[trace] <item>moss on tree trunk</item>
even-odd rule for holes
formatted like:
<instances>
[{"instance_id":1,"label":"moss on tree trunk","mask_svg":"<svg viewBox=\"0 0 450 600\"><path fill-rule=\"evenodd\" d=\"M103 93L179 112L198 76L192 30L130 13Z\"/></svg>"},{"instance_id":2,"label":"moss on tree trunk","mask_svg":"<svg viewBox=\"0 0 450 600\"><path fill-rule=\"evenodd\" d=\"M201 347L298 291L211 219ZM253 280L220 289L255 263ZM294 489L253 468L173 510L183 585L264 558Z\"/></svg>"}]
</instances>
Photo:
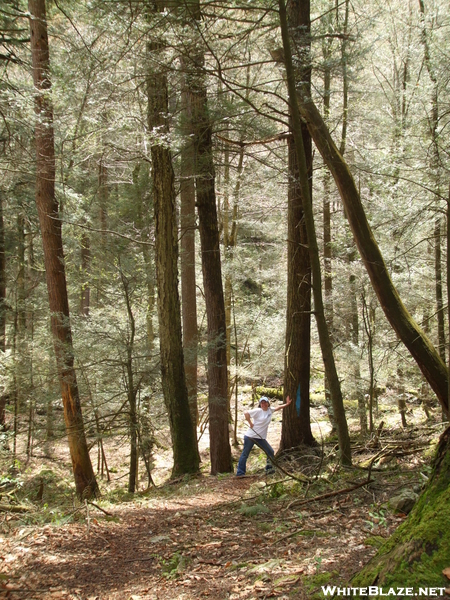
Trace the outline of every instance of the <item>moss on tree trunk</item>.
<instances>
[{"instance_id":1,"label":"moss on tree trunk","mask_svg":"<svg viewBox=\"0 0 450 600\"><path fill-rule=\"evenodd\" d=\"M450 537L449 533L450 515L450 426L441 437L434 462L433 474L412 512L406 520L380 549L376 555L352 581L352 587L376 586L386 588L407 586L417 590L421 587L448 587L448 581L442 573L443 569L450 566Z\"/></svg>"}]
</instances>

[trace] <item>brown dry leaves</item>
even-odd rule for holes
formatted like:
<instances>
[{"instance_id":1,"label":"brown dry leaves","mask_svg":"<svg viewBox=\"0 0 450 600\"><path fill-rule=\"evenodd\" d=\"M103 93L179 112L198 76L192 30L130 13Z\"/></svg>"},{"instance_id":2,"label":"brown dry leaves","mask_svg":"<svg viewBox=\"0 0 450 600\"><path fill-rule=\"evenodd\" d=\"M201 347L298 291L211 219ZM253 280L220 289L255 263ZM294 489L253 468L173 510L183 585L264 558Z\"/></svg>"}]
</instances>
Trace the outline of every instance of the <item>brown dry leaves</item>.
<instances>
[{"instance_id":1,"label":"brown dry leaves","mask_svg":"<svg viewBox=\"0 0 450 600\"><path fill-rule=\"evenodd\" d=\"M25 528L4 539L0 563L1 583L0 598L41 600L53 598L63 600L157 600L211 598L215 599L246 600L261 598L305 598L309 595L303 588L304 579L323 572L334 573L334 584L347 579L362 566L376 550L363 542L370 535L386 535L399 522L392 517L379 523L376 516L368 517L373 490L369 494L363 489L339 498L309 505L300 513L287 509L288 502L276 501L268 503L270 512L247 517L239 511L243 497L261 489L253 487L254 480L204 478L197 483L194 496L180 488L171 499L152 499L140 506L129 504L113 509L120 522L106 522L101 518L90 520L89 531L85 523L57 527ZM180 499L182 493L190 494Z\"/></svg>"}]
</instances>

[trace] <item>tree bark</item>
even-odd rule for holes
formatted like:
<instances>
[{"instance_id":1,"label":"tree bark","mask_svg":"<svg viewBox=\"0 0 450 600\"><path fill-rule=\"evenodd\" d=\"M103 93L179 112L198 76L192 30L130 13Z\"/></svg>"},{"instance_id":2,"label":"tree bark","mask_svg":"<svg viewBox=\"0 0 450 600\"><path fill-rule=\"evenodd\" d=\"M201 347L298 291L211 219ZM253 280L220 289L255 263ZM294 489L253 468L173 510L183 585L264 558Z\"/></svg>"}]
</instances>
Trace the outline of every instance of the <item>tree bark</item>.
<instances>
[{"instance_id":1,"label":"tree bark","mask_svg":"<svg viewBox=\"0 0 450 600\"><path fill-rule=\"evenodd\" d=\"M90 276L90 264L91 260L90 241L89 235L84 231L81 238L81 271L82 279L80 299L80 314L83 316L89 316L90 308L90 284L89 280Z\"/></svg>"},{"instance_id":2,"label":"tree bark","mask_svg":"<svg viewBox=\"0 0 450 600\"><path fill-rule=\"evenodd\" d=\"M198 342L196 283L195 239L196 223L195 204L194 149L192 141L188 136L188 131L183 131L186 133L185 142L181 150L180 215L181 254L180 258L183 337L183 342L186 380L192 421L196 435L198 416L197 393ZM182 105L184 116L184 129L187 130L191 119L192 101L188 84L184 80L182 94Z\"/></svg>"},{"instance_id":3,"label":"tree bark","mask_svg":"<svg viewBox=\"0 0 450 600\"><path fill-rule=\"evenodd\" d=\"M338 188L346 211L346 215L353 233L357 246L381 306L389 322L416 361L423 374L436 394L444 410L448 415L448 371L444 363L430 341L413 319L405 307L390 277L379 248L369 225L357 188L347 165L338 151L324 122L317 108L305 90L299 88L298 95L300 113L307 123L314 142L331 172Z\"/></svg>"},{"instance_id":4,"label":"tree bark","mask_svg":"<svg viewBox=\"0 0 450 600\"><path fill-rule=\"evenodd\" d=\"M51 317L51 326L64 411L65 421L77 493L80 498L95 496L98 492L97 482L94 475L86 441L81 406L76 379L65 272L61 225L55 193L55 168L53 116L49 62L49 52L45 5L45 0L29 0L30 26L33 78L35 90L35 110L36 114L35 133L36 159L36 201L43 243L44 259Z\"/></svg>"},{"instance_id":5,"label":"tree bark","mask_svg":"<svg viewBox=\"0 0 450 600\"><path fill-rule=\"evenodd\" d=\"M322 295L321 272L318 248L311 200L309 196L309 185L306 160L301 131L301 123L296 94L295 75L293 67L285 5L284 0L279 0L279 10L281 31L285 58L289 100L291 108L293 131L297 149L299 172L299 179L301 186L302 196L305 200L303 206L307 231L308 244L312 270L314 305L316 319L323 360L329 383L337 429L341 462L347 465L351 464L351 450L347 424L340 385L337 374L331 342L325 318Z\"/></svg>"},{"instance_id":6,"label":"tree bark","mask_svg":"<svg viewBox=\"0 0 450 600\"><path fill-rule=\"evenodd\" d=\"M167 79L152 60L153 55L159 56L161 50L157 41L149 43L149 58L147 88L148 100L148 121L149 129L154 135L151 150L154 201L156 278L157 284L161 366L163 393L168 414L172 439L174 463L172 473L173 477L183 474L197 472L199 468L199 459L198 448L190 413L184 367L180 304L178 288L178 241L175 202L174 174L171 153L165 141L158 141L158 135L168 132L165 117L168 111Z\"/></svg>"},{"instance_id":7,"label":"tree bark","mask_svg":"<svg viewBox=\"0 0 450 600\"><path fill-rule=\"evenodd\" d=\"M136 490L139 460L138 445L138 421L137 404L136 399L139 386L135 386L134 379L133 362L134 344L136 332L136 325L131 303L129 288L129 284L121 269L120 273L127 310L128 320L129 336L126 340L126 350L127 358L125 367L126 375L127 394L129 407L130 454L129 469L128 492L133 494Z\"/></svg>"},{"instance_id":8,"label":"tree bark","mask_svg":"<svg viewBox=\"0 0 450 600\"><path fill-rule=\"evenodd\" d=\"M201 92L203 97L194 124L196 134L196 145L197 205L202 254L202 267L208 330L208 392L211 474L232 471L231 450L229 439L228 412L228 385L226 351L226 325L217 215L214 179L214 169L212 153L212 133L207 111L206 87Z\"/></svg>"},{"instance_id":9,"label":"tree bark","mask_svg":"<svg viewBox=\"0 0 450 600\"><path fill-rule=\"evenodd\" d=\"M310 397L311 301L311 267L304 210L304 202L311 202L312 194L312 148L311 137L305 125L301 125L301 134L305 154L309 192L309 198L304 198L302 192L295 135L291 133L288 142L289 178L288 191L288 212L287 297L284 376L284 392L294 400L284 411L281 436L280 451L304 444L312 446L315 442L311 431L310 416ZM300 51L302 63L296 75L310 87L311 74L310 59L310 4L309 0L291 2L288 14L289 25L296 33L296 44Z\"/></svg>"},{"instance_id":10,"label":"tree bark","mask_svg":"<svg viewBox=\"0 0 450 600\"><path fill-rule=\"evenodd\" d=\"M228 383L226 352L226 322L220 251L220 244L215 191L215 173L213 159L212 136L212 128L209 115L205 77L203 70L204 54L200 46L190 55L188 68L190 89L193 96L191 130L193 137L195 152L195 165L197 200L202 259L202 268L207 320L208 342L208 394L211 474L233 471L229 437L228 402L227 403ZM200 3L196 0L190 4L188 17L191 22L200 21Z\"/></svg>"},{"instance_id":11,"label":"tree bark","mask_svg":"<svg viewBox=\"0 0 450 600\"><path fill-rule=\"evenodd\" d=\"M331 188L330 183L331 177L329 171L325 169L323 175L323 249L324 271L324 296L325 314L332 344L334 336L333 289L332 266L332 252L331 237L332 233L331 214ZM330 61L332 53L332 37L326 37L322 43L324 79L323 109L325 122L329 117L330 109L331 87L331 70ZM325 401L331 428L331 435L335 434L336 428L328 381L325 373L324 377ZM327 24L327 30L331 34L333 30L332 21L333 10L330 2L327 14L322 18ZM338 13L338 6L335 11Z\"/></svg>"},{"instance_id":12,"label":"tree bark","mask_svg":"<svg viewBox=\"0 0 450 600\"><path fill-rule=\"evenodd\" d=\"M4 222L3 213L3 192L0 188L0 351L4 352L6 348L6 265L5 242Z\"/></svg>"}]
</instances>

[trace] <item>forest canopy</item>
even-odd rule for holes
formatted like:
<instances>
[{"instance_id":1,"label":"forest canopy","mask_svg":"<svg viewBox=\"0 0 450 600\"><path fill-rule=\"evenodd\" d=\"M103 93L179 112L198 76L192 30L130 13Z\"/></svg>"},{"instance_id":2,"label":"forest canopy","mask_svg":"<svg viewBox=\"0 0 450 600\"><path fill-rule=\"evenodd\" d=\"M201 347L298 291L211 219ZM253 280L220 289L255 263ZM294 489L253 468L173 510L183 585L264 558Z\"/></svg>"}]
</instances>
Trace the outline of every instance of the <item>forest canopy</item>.
<instances>
[{"instance_id":1,"label":"forest canopy","mask_svg":"<svg viewBox=\"0 0 450 600\"><path fill-rule=\"evenodd\" d=\"M150 2L25 2L11 0L0 9L0 171L0 409L5 441L26 427L27 452L67 432L78 494L98 492L88 453L95 444L103 470L102 438L122 434L130 445L129 491L134 491L140 458L150 481L153 457L161 445L174 447L173 475L199 470L197 434L209 424L211 473L228 472L233 469L230 442L237 442L238 404L245 389L268 385L303 400L290 408L283 423L282 447L314 442L309 421L310 396L326 407L338 435L342 461L351 462L343 400L356 402L360 432L374 431L373 410L379 393L390 393L436 405L435 392L444 415L448 412L447 220L449 195L448 5L438 0L371 2L288 2L289 50L283 42L279 3L263 0L232 2L181 0ZM349 199L335 168L338 160L347 168L354 196ZM383 293L391 284L403 313L393 314ZM328 137L321 147L310 104ZM296 150L306 148L304 174L296 162ZM292 53L293 95L289 93L288 51ZM363 250L372 239L380 253L374 258ZM294 132L297 113L302 117L300 138ZM303 230L309 205L313 229ZM368 223L366 234L358 229L363 215ZM372 275L376 264L385 280ZM362 212L352 217L357 201Z\"/></svg>"}]
</instances>

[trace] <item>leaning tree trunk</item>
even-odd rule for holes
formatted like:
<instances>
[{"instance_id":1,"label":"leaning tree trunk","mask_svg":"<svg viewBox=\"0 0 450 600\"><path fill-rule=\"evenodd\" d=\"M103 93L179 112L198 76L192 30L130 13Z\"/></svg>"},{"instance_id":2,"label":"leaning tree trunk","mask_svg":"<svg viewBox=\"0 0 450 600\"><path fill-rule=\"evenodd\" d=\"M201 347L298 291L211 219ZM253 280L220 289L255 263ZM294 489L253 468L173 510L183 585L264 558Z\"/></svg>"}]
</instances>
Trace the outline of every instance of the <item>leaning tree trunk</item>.
<instances>
[{"instance_id":1,"label":"leaning tree trunk","mask_svg":"<svg viewBox=\"0 0 450 600\"><path fill-rule=\"evenodd\" d=\"M381 306L389 322L416 361L423 374L436 394L445 412L448 416L448 370L433 345L411 316L404 305L390 277L379 248L366 217L358 190L348 167L338 150L317 108L306 91L300 88L298 91L299 109L308 126L309 130L318 149L331 172L339 190L357 246Z\"/></svg>"},{"instance_id":2,"label":"leaning tree trunk","mask_svg":"<svg viewBox=\"0 0 450 600\"><path fill-rule=\"evenodd\" d=\"M423 0L419 0L420 13L422 30L421 40L424 47L424 60L432 84L431 113L429 120L431 138L430 161L436 208L434 231L435 275L435 287L436 311L438 334L438 352L444 363L446 358L445 354L446 350L443 299L443 283L441 257L442 217L440 213L441 183L440 173L442 166L439 145L439 127L440 123L439 106L439 83L435 68L433 64L429 44L425 13L425 5Z\"/></svg>"},{"instance_id":3,"label":"leaning tree trunk","mask_svg":"<svg viewBox=\"0 0 450 600\"><path fill-rule=\"evenodd\" d=\"M434 461L433 473L417 503L408 517L380 549L376 555L352 581L352 587L376 586L385 588L385 597L388 588L408 585L418 591L420 587L448 587L448 581L441 572L450 565L450 545L448 531L450 520L450 428L446 429L440 440ZM373 598L379 598L374 593Z\"/></svg>"},{"instance_id":4,"label":"leaning tree trunk","mask_svg":"<svg viewBox=\"0 0 450 600\"><path fill-rule=\"evenodd\" d=\"M350 441L340 385L338 377L330 338L325 317L322 295L321 271L312 205L309 193L308 173L301 129L301 123L296 95L295 76L293 66L284 0L279 0L279 9L280 23L285 59L289 100L291 107L293 133L296 144L298 158L299 178L304 201L303 205L311 264L313 281L314 308L323 360L328 379L338 435L341 462L346 465L351 465L351 452Z\"/></svg>"},{"instance_id":5,"label":"leaning tree trunk","mask_svg":"<svg viewBox=\"0 0 450 600\"><path fill-rule=\"evenodd\" d=\"M86 498L98 494L97 482L94 475L86 441L76 377L65 273L61 225L55 193L55 166L53 120L53 113L50 94L51 87L49 61L49 53L45 5L45 0L29 0L30 26L33 75L35 90L35 102L36 122L35 126L36 164L36 201L43 243L44 259L51 317L51 326L63 403L65 420L77 493L79 497Z\"/></svg>"}]
</instances>

